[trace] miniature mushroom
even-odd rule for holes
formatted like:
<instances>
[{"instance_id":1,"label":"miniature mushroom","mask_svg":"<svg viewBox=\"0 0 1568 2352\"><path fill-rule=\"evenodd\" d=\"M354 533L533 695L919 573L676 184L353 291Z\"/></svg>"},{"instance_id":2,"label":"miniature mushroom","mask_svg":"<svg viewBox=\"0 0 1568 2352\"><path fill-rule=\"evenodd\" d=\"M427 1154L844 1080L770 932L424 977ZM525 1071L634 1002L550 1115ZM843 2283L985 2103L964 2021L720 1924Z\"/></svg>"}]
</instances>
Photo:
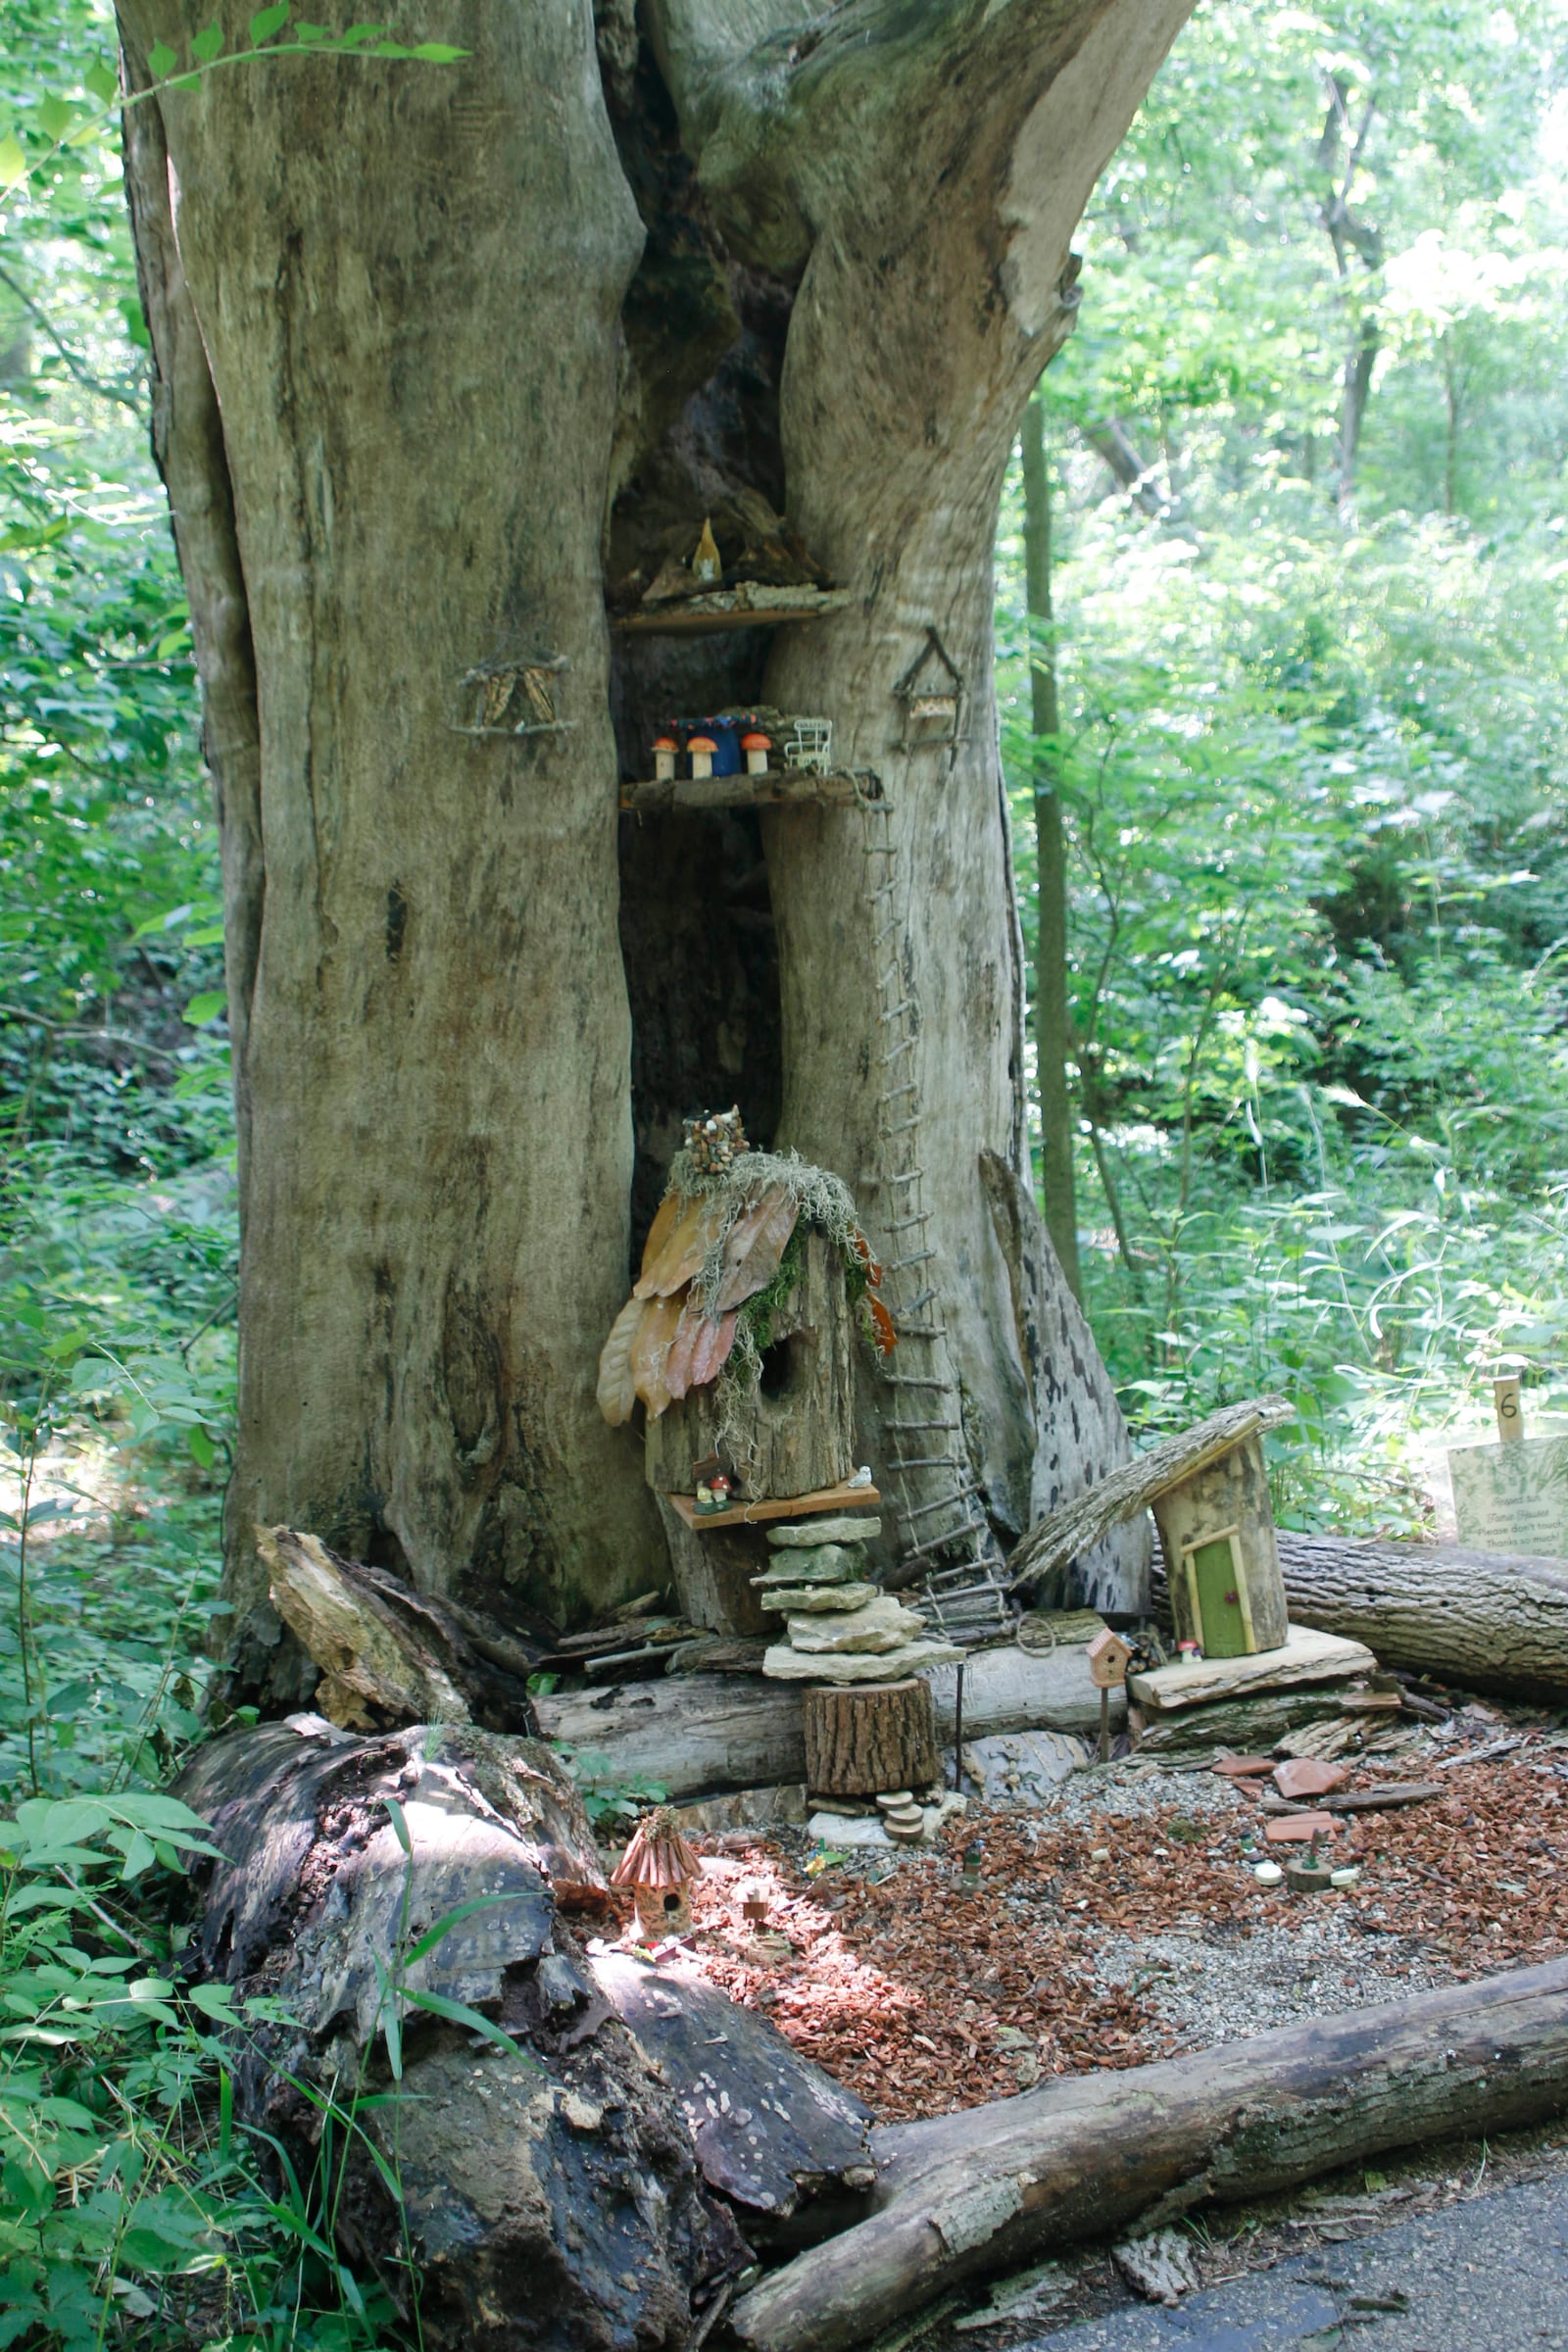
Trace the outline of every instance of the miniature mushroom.
<instances>
[{"instance_id":1,"label":"miniature mushroom","mask_svg":"<svg viewBox=\"0 0 1568 2352\"><path fill-rule=\"evenodd\" d=\"M771 741L764 733L754 731L743 736L741 747L746 757L747 773L755 775L766 774Z\"/></svg>"},{"instance_id":2,"label":"miniature mushroom","mask_svg":"<svg viewBox=\"0 0 1568 2352\"><path fill-rule=\"evenodd\" d=\"M666 734L656 739L654 746L656 781L673 780L678 747L673 737Z\"/></svg>"},{"instance_id":3,"label":"miniature mushroom","mask_svg":"<svg viewBox=\"0 0 1568 2352\"><path fill-rule=\"evenodd\" d=\"M704 735L695 735L689 739L687 748L691 760L691 774L694 779L706 779L712 775L712 759L717 747L713 738Z\"/></svg>"},{"instance_id":4,"label":"miniature mushroom","mask_svg":"<svg viewBox=\"0 0 1568 2352\"><path fill-rule=\"evenodd\" d=\"M701 1869L696 1853L680 1832L674 1810L662 1805L643 1817L611 1877L611 1884L632 1888L639 1933L650 1941L691 1934L693 1926L688 1889Z\"/></svg>"}]
</instances>

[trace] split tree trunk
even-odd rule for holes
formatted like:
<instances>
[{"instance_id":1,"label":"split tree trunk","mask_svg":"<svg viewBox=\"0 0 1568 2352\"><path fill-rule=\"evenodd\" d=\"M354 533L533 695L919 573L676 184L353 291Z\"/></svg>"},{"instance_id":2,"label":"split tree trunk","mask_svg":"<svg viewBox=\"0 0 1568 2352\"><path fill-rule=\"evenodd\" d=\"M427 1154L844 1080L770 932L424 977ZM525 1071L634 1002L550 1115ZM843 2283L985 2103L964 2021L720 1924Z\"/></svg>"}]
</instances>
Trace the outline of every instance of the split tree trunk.
<instances>
[{"instance_id":1,"label":"split tree trunk","mask_svg":"<svg viewBox=\"0 0 1568 2352\"><path fill-rule=\"evenodd\" d=\"M338 1550L404 1565L422 1587L562 1610L629 1591L658 1544L653 1504L593 1402L594 1352L624 1292L630 1162L627 1010L616 937L615 795L599 549L616 391L616 318L642 236L609 130L587 10L438 0L419 29L474 53L450 72L375 59L258 61L132 110L129 176L152 327L166 467L209 691L209 741L232 733L239 775L223 797L232 1028L245 1124L238 1450L229 1499L229 1593L242 1609L261 1594L250 1534L256 1521L311 1526ZM560 734L460 735L459 679L477 662L563 656ZM207 22L194 1L127 0L120 14L132 81L144 83L146 47ZM241 647L248 634L259 679L254 710L244 707ZM242 742L248 725L261 743L254 804Z\"/></svg>"},{"instance_id":2,"label":"split tree trunk","mask_svg":"<svg viewBox=\"0 0 1568 2352\"><path fill-rule=\"evenodd\" d=\"M839 764L877 769L890 793L907 906L890 942L867 924L858 810L802 806L763 813L766 910L726 870L759 838L753 813L662 862L679 906L634 908L652 1038L639 1068L782 1104L781 1135L858 1185L876 1246L898 1244L900 1173L880 1140L876 972L891 956L920 1006L923 1178L956 1376L934 1409L999 1530L1015 1532L1126 1454L1115 1396L1039 1228L1024 1150L1021 968L991 679L991 547L999 488L1023 399L1071 323L1068 237L1190 0L852 0L803 34L792 1L652 0L597 10L614 141L586 9L430 0L419 32L472 52L450 71L364 58L272 60L212 75L135 111L128 174L160 386L160 453L179 525L222 801L231 1008L243 1127L240 1432L229 1516L229 1598L258 1600L250 1527L286 1521L481 1606L573 1612L647 1585L659 1537L633 1446L596 1421L594 1356L625 1287L632 1149L631 1043L616 923L616 759L610 722L601 551L765 486L851 598L835 617L765 640L625 658L614 689L622 718L715 695L831 715ZM460 678L562 656L560 733L455 732ZM964 677L960 740L942 752L899 750L893 686L935 627ZM763 1003L770 951L745 949L746 1019L717 987L674 988L661 960L675 931L700 969L708 931L747 941L776 922L778 1004ZM131 79L151 43L200 26L196 0L122 0ZM1103 1598L1139 1591L1148 1550L1139 1530L1109 1545ZM637 1105L646 1151L672 1147L686 1102ZM867 1382L858 1455L881 1467L886 1394ZM711 1000L711 1054L677 1033L686 995Z\"/></svg>"},{"instance_id":3,"label":"split tree trunk","mask_svg":"<svg viewBox=\"0 0 1568 2352\"><path fill-rule=\"evenodd\" d=\"M1568 1699L1568 1561L1478 1551L1457 1545L1373 1543L1281 1531L1277 1540L1291 1621L1361 1641L1384 1662L1453 1681L1465 1689L1560 1704Z\"/></svg>"},{"instance_id":4,"label":"split tree trunk","mask_svg":"<svg viewBox=\"0 0 1568 2352\"><path fill-rule=\"evenodd\" d=\"M877 2132L875 2213L759 2283L728 2315L736 2335L756 2352L846 2352L963 2278L1006 2272L1070 2244L1139 2225L1148 2230L1208 2199L1247 2201L1389 2149L1459 2131L1485 2132L1526 2125L1568 2108L1568 1960L1290 2029L1177 2060L1081 2079L956 2115Z\"/></svg>"}]
</instances>

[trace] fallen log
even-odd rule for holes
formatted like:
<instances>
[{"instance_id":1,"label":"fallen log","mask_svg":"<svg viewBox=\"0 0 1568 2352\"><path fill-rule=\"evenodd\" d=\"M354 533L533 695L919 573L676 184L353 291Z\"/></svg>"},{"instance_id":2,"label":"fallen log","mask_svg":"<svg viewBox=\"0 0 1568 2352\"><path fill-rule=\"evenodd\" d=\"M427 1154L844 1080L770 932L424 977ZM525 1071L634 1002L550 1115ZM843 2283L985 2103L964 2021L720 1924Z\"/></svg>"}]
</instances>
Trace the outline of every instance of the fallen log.
<instances>
[{"instance_id":1,"label":"fallen log","mask_svg":"<svg viewBox=\"0 0 1568 2352\"><path fill-rule=\"evenodd\" d=\"M606 1778L650 1780L679 1798L806 1779L802 1693L798 1689L738 1674L693 1674L597 1691L554 1692L533 1701L541 1734L573 1751L605 1759ZM963 1665L963 1720L966 1739L1035 1728L1099 1731L1099 1692L1091 1681L1084 1643L1071 1643L1041 1653L1006 1644L970 1653ZM955 1730L958 1668L949 1665L930 1673L939 1742L951 1743ZM1124 1721L1125 1692L1110 1692L1112 1722Z\"/></svg>"},{"instance_id":2,"label":"fallen log","mask_svg":"<svg viewBox=\"0 0 1568 2352\"><path fill-rule=\"evenodd\" d=\"M878 2176L870 2216L761 2279L726 2316L737 2339L757 2352L845 2352L962 2279L1019 2268L1068 2244L1138 2227L1146 2233L1205 2200L1248 2201L1381 2151L1463 2130L1489 2132L1529 2124L1568 2108L1568 1959L1545 1966L1319 2021L1160 2064L1085 2077L942 2118L883 2129L872 2135Z\"/></svg>"},{"instance_id":3,"label":"fallen log","mask_svg":"<svg viewBox=\"0 0 1568 2352\"><path fill-rule=\"evenodd\" d=\"M436 2352L683 2352L759 2247L808 2237L809 2202L821 2195L827 2227L870 2179L865 2110L759 2017L737 2011L714 1989L581 1944L570 1913L607 1905L609 1891L580 1798L547 1746L451 1724L355 1740L315 1715L226 1736L198 1752L178 1784L179 1795L209 1820L223 1859L210 1866L195 1951L208 1974L276 2003L275 2022L253 2017L234 2055L236 2118L283 2145L307 2181L317 2164L322 2095L355 2110L340 2196L332 2184L339 2235L408 2311L407 2233L419 2247L417 2334Z\"/></svg>"},{"instance_id":4,"label":"fallen log","mask_svg":"<svg viewBox=\"0 0 1568 2352\"><path fill-rule=\"evenodd\" d=\"M1363 1542L1332 1536L1280 1533L1277 1541L1292 1621L1365 1642L1383 1662L1436 1675L1469 1690L1552 1703L1568 1699L1568 1561L1537 1556L1491 1553L1451 1544Z\"/></svg>"},{"instance_id":5,"label":"fallen log","mask_svg":"<svg viewBox=\"0 0 1568 2352\"><path fill-rule=\"evenodd\" d=\"M334 1556L312 1535L281 1527L257 1530L257 1551L267 1572L271 1608L320 1673L314 1703L339 1728L366 1731L423 1721L474 1721L491 1730L527 1733L536 1729L526 1684L534 1662L528 1646L457 1605L418 1592L384 1570Z\"/></svg>"}]
</instances>

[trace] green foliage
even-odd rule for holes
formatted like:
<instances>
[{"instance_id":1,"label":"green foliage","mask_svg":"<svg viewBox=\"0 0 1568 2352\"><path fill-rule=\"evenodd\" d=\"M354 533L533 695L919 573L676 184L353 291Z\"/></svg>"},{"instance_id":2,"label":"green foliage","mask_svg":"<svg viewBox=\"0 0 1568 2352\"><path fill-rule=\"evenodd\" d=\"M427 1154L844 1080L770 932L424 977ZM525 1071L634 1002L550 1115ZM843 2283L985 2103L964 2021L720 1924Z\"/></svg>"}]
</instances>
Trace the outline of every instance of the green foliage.
<instances>
[{"instance_id":1,"label":"green foliage","mask_svg":"<svg viewBox=\"0 0 1568 2352\"><path fill-rule=\"evenodd\" d=\"M1004 753L1013 787L1025 926L1034 944L1028 661L1054 654L1061 691L1058 761L1071 866L1071 990L1087 1304L1135 1420L1158 1430L1258 1387L1292 1393L1301 1420L1277 1446L1281 1508L1360 1528L1426 1524L1434 1447L1499 1364L1525 1368L1538 1409L1563 1395L1564 1093L1568 645L1562 601L1565 112L1560 5L1271 13L1247 0L1210 0L1193 20L1090 207L1080 328L1043 384L1056 470L1055 645L1031 647L1023 613L1020 491L1009 485L999 547ZM1343 467L1345 369L1365 337L1376 354L1352 472ZM1146 469L1130 494L1097 455L1112 423ZM1327 217L1337 193L1355 232L1338 255Z\"/></svg>"}]
</instances>

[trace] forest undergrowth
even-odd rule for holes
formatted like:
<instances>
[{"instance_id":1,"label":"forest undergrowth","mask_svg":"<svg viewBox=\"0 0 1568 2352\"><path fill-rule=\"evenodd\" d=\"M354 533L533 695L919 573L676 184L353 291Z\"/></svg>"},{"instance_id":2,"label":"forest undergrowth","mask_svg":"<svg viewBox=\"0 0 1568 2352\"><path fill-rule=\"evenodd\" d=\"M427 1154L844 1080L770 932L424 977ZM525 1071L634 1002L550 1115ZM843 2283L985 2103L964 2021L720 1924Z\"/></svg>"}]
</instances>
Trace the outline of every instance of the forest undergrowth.
<instances>
[{"instance_id":1,"label":"forest undergrowth","mask_svg":"<svg viewBox=\"0 0 1568 2352\"><path fill-rule=\"evenodd\" d=\"M1442 1522L1442 1447L1457 1433L1484 1437L1492 1376L1520 1370L1532 1422L1568 1408L1568 979L1565 284L1568 130L1560 5L1273 12L1205 0L1090 209L1080 328L1041 392L1054 505L1054 621L1025 613L1019 482L1009 482L999 544L999 662L1023 927L1034 949L1036 793L1045 774L1067 834L1072 1145L1085 1302L1137 1434L1151 1438L1243 1395L1281 1390L1298 1413L1272 1443L1278 1509L1294 1525L1427 1535ZM237 1239L215 827L201 772L188 619L147 442L146 356L111 120L83 137L112 69L112 19L100 0L12 0L0 171L0 1362L3 1366L0 1557L0 2344L365 2348L400 2340L385 2294L331 2249L331 2203L354 2108L324 2116L318 2174L303 2181L233 2126L224 1997L181 1988L182 1870L202 1828L160 1790L204 1723L233 1397ZM1044 746L1030 725L1029 664L1054 666L1061 718Z\"/></svg>"}]
</instances>

